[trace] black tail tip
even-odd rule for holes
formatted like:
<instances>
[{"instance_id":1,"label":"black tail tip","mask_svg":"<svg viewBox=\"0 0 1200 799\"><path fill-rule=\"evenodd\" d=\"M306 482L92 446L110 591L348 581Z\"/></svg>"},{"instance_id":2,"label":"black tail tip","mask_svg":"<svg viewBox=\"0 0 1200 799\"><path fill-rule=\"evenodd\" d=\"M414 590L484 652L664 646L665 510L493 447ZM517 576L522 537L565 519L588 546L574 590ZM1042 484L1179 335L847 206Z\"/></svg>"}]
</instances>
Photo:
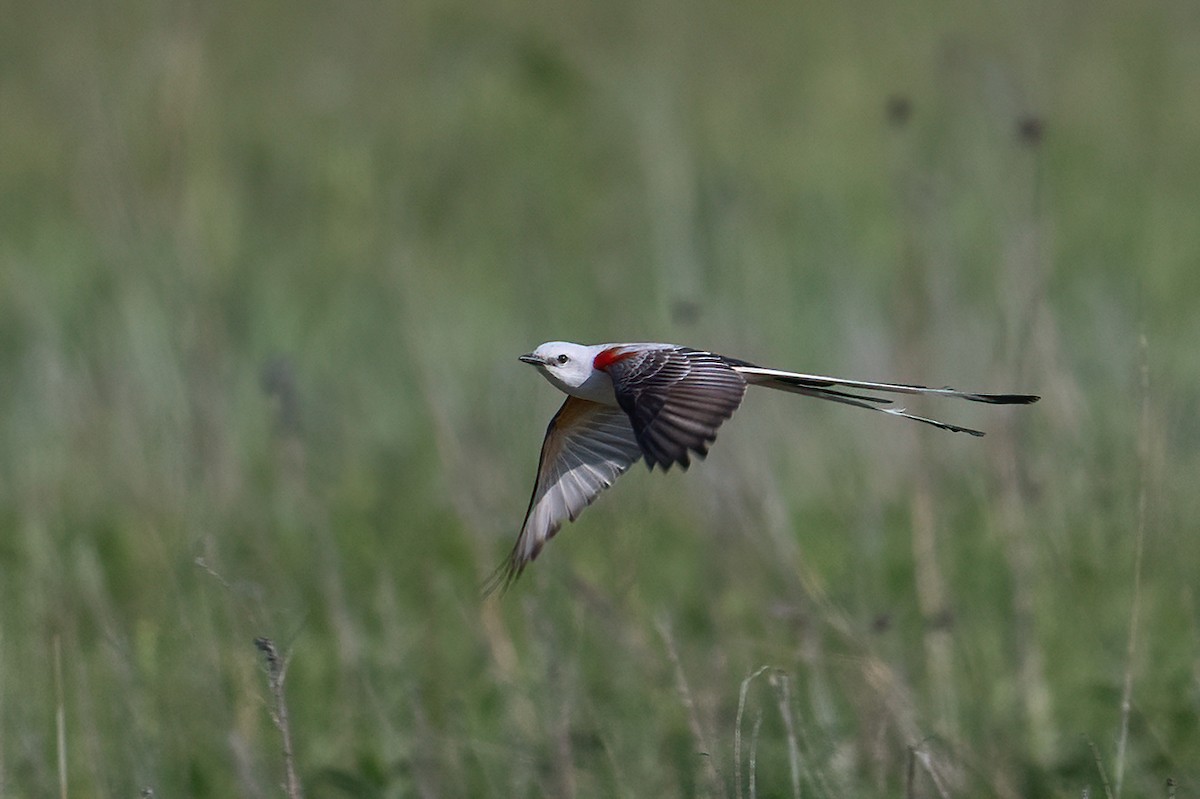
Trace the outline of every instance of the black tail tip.
<instances>
[{"instance_id":1,"label":"black tail tip","mask_svg":"<svg viewBox=\"0 0 1200 799\"><path fill-rule=\"evenodd\" d=\"M979 401L994 404L1020 404L1020 405L1037 403L1041 397L1037 395L1017 394L976 394L971 397Z\"/></svg>"}]
</instances>

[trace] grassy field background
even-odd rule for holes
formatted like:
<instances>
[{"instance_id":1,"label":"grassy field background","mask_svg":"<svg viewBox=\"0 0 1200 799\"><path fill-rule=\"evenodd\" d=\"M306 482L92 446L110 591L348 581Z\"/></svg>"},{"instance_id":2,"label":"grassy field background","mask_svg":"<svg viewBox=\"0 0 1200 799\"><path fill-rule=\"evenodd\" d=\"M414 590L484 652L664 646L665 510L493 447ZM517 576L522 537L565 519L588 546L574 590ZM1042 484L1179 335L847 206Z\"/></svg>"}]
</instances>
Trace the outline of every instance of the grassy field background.
<instances>
[{"instance_id":1,"label":"grassy field background","mask_svg":"<svg viewBox=\"0 0 1200 799\"><path fill-rule=\"evenodd\" d=\"M290 654L286 690L299 777L308 797L607 796L1200 796L1200 421L1200 21L1192 2L1006 3L464 3L14 2L0 27L0 795L184 798L281 796L284 766L257 635ZM924 402L913 408L990 431L980 440L784 395L751 392L706 462L666 477L636 468L557 538L509 595L481 603L477 588L512 545L527 499L543 429L560 398L515 355L553 339L679 341L784 368L1044 395L1024 410Z\"/></svg>"}]
</instances>

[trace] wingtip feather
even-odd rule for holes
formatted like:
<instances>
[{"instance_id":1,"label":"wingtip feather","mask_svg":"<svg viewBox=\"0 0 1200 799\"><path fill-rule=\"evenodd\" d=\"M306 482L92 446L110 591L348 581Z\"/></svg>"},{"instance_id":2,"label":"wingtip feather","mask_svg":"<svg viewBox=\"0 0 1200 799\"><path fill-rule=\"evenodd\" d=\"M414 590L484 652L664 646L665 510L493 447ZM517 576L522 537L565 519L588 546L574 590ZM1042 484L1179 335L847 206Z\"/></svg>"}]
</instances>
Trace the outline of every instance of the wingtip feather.
<instances>
[{"instance_id":1,"label":"wingtip feather","mask_svg":"<svg viewBox=\"0 0 1200 799\"><path fill-rule=\"evenodd\" d=\"M494 595L503 596L519 576L521 569L514 569L511 559L505 559L484 581L479 589L480 600L484 601Z\"/></svg>"}]
</instances>

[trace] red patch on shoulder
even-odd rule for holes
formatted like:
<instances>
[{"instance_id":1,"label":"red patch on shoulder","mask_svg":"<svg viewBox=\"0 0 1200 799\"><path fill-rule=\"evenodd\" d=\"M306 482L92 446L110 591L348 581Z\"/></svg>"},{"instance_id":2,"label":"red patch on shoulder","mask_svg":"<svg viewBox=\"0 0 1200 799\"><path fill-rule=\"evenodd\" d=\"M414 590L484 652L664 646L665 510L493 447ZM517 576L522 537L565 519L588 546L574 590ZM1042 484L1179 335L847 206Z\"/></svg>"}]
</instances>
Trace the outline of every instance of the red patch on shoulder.
<instances>
[{"instance_id":1,"label":"red patch on shoulder","mask_svg":"<svg viewBox=\"0 0 1200 799\"><path fill-rule=\"evenodd\" d=\"M611 347L601 351L596 355L593 361L593 367L598 370L606 370L613 364L632 357L637 353L637 349L623 349L620 347Z\"/></svg>"}]
</instances>

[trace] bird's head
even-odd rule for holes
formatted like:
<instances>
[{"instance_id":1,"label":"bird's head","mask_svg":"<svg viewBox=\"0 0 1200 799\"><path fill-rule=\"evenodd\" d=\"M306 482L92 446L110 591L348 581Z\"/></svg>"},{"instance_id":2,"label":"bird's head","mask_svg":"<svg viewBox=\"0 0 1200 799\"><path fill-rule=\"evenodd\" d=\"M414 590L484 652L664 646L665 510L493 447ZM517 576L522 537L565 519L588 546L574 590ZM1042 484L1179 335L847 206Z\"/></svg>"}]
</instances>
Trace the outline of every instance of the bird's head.
<instances>
[{"instance_id":1,"label":"bird's head","mask_svg":"<svg viewBox=\"0 0 1200 799\"><path fill-rule=\"evenodd\" d=\"M542 344L532 352L519 356L520 361L536 366L549 381L565 392L572 393L572 389L578 389L592 377L595 371L593 364L596 348L572 343L555 341Z\"/></svg>"}]
</instances>

